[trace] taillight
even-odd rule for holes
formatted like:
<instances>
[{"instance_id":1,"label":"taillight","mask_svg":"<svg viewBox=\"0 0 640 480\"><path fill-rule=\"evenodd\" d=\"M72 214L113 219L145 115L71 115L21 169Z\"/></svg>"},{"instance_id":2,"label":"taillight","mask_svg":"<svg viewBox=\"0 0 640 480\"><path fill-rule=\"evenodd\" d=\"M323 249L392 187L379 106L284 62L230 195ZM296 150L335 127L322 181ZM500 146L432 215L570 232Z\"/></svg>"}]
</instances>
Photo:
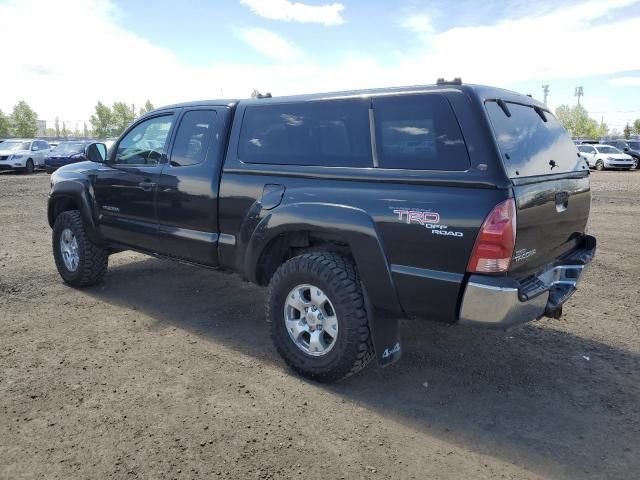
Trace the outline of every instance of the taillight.
<instances>
[{"instance_id":1,"label":"taillight","mask_svg":"<svg viewBox=\"0 0 640 480\"><path fill-rule=\"evenodd\" d=\"M496 206L486 218L477 237L467 269L469 272L482 273L498 273L507 271L510 265L516 238L516 207L513 199L508 199Z\"/></svg>"}]
</instances>

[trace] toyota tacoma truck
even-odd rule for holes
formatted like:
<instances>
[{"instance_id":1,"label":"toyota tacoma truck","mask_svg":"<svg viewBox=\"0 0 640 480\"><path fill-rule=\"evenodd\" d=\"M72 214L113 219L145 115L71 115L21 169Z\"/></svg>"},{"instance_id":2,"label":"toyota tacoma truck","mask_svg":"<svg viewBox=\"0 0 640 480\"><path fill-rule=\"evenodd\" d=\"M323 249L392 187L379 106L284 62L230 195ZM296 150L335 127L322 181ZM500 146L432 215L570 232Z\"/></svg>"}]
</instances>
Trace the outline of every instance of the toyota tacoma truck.
<instances>
[{"instance_id":1,"label":"toyota tacoma truck","mask_svg":"<svg viewBox=\"0 0 640 480\"><path fill-rule=\"evenodd\" d=\"M306 377L326 382L339 380L362 369L374 356L382 367L397 361L402 352L399 319L412 318L503 329L546 316L558 317L596 251L596 240L585 232L591 201L589 169L560 123L544 105L528 96L496 88L463 84L458 79L433 85L255 99L202 101L162 107L135 120L108 151L102 143L88 146L88 161L62 167L52 175L48 207L55 263L64 282L75 287L91 286L104 278L110 254L127 249L206 267L235 271L249 281L266 287L266 318L275 347L289 366Z\"/></svg>"}]
</instances>

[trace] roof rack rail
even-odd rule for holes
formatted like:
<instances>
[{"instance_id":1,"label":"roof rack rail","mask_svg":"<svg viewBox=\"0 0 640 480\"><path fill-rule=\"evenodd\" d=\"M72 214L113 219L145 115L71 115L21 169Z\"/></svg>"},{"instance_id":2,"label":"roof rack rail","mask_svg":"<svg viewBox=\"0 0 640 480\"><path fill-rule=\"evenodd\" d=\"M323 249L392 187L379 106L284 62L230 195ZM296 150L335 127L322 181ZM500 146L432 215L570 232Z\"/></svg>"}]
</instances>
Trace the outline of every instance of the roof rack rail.
<instances>
[{"instance_id":1,"label":"roof rack rail","mask_svg":"<svg viewBox=\"0 0 640 480\"><path fill-rule=\"evenodd\" d=\"M268 92L264 94L260 93L258 93L255 98L260 99L268 98L272 98L272 94L269 92Z\"/></svg>"},{"instance_id":2,"label":"roof rack rail","mask_svg":"<svg viewBox=\"0 0 640 480\"><path fill-rule=\"evenodd\" d=\"M446 80L442 77L437 79L437 85L462 85L462 82L461 77L456 77L452 80Z\"/></svg>"}]
</instances>

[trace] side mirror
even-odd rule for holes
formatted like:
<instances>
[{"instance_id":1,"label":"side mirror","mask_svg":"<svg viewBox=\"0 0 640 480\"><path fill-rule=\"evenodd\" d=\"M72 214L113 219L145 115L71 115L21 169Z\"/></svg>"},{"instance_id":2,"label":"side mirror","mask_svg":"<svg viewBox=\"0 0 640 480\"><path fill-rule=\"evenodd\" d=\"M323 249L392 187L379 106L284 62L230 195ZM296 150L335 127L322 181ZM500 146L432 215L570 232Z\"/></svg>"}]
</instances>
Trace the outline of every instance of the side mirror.
<instances>
[{"instance_id":1,"label":"side mirror","mask_svg":"<svg viewBox=\"0 0 640 480\"><path fill-rule=\"evenodd\" d=\"M93 162L100 163L105 163L107 155L107 149L105 144L101 143L92 143L87 147L86 154L87 159Z\"/></svg>"}]
</instances>

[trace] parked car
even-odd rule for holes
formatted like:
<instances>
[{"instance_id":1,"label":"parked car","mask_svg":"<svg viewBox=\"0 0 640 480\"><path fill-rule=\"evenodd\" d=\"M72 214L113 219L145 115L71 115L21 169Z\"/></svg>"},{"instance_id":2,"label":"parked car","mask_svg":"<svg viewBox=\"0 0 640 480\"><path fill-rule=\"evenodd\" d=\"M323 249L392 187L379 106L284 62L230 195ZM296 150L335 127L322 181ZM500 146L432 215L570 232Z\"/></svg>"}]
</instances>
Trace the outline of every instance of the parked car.
<instances>
[{"instance_id":1,"label":"parked car","mask_svg":"<svg viewBox=\"0 0 640 480\"><path fill-rule=\"evenodd\" d=\"M32 173L37 169L44 168L44 161L46 156L50 149L49 145L45 140L29 139L8 139L0 144L0 171L14 170L15 171L22 171L26 173Z\"/></svg>"},{"instance_id":2,"label":"parked car","mask_svg":"<svg viewBox=\"0 0 640 480\"><path fill-rule=\"evenodd\" d=\"M138 118L117 141L106 158L104 144L91 144L86 152L91 161L65 166L52 175L48 209L56 265L63 282L78 288L103 280L111 253L129 249L209 267L236 271L250 281L268 287L266 315L272 340L283 359L300 374L322 381L335 381L360 370L374 357L384 366L400 358L399 318L412 317L503 329L545 316L558 317L596 251L596 239L584 233L591 205L590 172L561 124L541 102L506 90L441 81L438 85L232 101L203 101L164 107ZM212 291L201 297L203 302L217 293Z\"/></svg>"},{"instance_id":3,"label":"parked car","mask_svg":"<svg viewBox=\"0 0 640 480\"><path fill-rule=\"evenodd\" d=\"M49 152L45 160L45 165L47 173L52 173L62 166L72 163L82 162L87 160L86 153L86 148L94 142L90 140L81 140L77 141L65 141L60 143Z\"/></svg>"},{"instance_id":4,"label":"parked car","mask_svg":"<svg viewBox=\"0 0 640 480\"><path fill-rule=\"evenodd\" d=\"M598 170L603 170L609 168L631 170L635 165L635 161L631 156L624 153L611 145L595 144L591 145L578 145L578 149L580 156L586 160L590 168L594 168Z\"/></svg>"},{"instance_id":5,"label":"parked car","mask_svg":"<svg viewBox=\"0 0 640 480\"><path fill-rule=\"evenodd\" d=\"M632 157L634 161L634 168L640 168L640 141L636 140L616 139L618 140L611 140L604 142L602 142L615 147L624 153Z\"/></svg>"}]
</instances>

